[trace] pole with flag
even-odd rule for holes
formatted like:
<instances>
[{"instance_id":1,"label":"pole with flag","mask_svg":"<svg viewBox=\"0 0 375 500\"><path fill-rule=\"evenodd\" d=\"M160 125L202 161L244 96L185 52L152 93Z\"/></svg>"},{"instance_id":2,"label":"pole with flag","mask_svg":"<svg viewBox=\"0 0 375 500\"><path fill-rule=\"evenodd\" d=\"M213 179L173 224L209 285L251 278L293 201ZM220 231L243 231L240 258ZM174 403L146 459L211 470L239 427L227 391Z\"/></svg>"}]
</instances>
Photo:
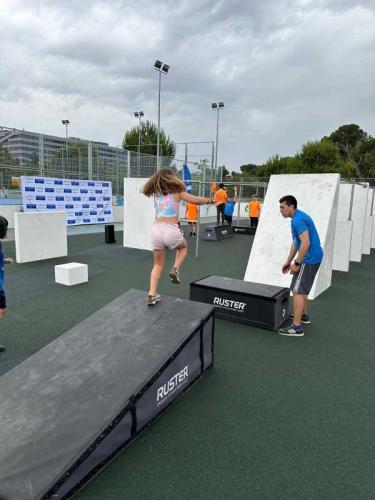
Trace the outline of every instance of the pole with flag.
<instances>
[{"instance_id":1,"label":"pole with flag","mask_svg":"<svg viewBox=\"0 0 375 500\"><path fill-rule=\"evenodd\" d=\"M183 166L183 180L185 183L187 192L191 193L192 189L191 180L191 175L188 167L185 163Z\"/></svg>"}]
</instances>

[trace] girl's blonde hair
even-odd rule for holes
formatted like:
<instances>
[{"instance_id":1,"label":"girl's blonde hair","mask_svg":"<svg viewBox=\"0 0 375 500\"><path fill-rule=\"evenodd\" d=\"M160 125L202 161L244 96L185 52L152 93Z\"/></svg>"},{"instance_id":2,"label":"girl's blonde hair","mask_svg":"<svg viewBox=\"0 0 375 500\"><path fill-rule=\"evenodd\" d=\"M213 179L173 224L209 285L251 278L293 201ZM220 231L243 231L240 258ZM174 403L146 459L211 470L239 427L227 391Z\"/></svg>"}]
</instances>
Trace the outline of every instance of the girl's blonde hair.
<instances>
[{"instance_id":1,"label":"girl's blonde hair","mask_svg":"<svg viewBox=\"0 0 375 500\"><path fill-rule=\"evenodd\" d=\"M146 183L143 187L141 191L145 196L149 197L157 193L165 195L169 194L178 193L186 191L185 185L182 181L178 179L174 172L168 168L164 168L157 171Z\"/></svg>"}]
</instances>

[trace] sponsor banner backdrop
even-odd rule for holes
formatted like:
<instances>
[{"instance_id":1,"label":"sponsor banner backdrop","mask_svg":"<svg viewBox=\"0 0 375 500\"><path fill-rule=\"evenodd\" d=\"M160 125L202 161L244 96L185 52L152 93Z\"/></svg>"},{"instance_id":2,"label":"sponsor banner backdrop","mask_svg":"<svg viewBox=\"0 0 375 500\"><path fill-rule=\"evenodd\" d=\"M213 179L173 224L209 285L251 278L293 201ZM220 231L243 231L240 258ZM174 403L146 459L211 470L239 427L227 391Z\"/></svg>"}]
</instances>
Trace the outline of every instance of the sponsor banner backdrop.
<instances>
[{"instance_id":1,"label":"sponsor banner backdrop","mask_svg":"<svg viewBox=\"0 0 375 500\"><path fill-rule=\"evenodd\" d=\"M112 202L112 186L110 181L96 181L80 180L62 179L42 177L21 176L21 187L23 208L25 212L34 211L65 211L66 215L67 225L107 223L114 222Z\"/></svg>"}]
</instances>

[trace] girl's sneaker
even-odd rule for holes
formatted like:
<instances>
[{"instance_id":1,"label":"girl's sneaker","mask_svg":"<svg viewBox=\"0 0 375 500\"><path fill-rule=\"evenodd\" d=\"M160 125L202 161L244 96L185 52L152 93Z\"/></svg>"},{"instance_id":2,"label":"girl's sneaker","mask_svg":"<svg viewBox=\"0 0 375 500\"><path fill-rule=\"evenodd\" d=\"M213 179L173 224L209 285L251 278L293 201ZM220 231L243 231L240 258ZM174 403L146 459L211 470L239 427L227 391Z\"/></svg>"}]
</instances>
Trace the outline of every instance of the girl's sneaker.
<instances>
[{"instance_id":1,"label":"girl's sneaker","mask_svg":"<svg viewBox=\"0 0 375 500\"><path fill-rule=\"evenodd\" d=\"M176 284L180 284L181 283L178 269L175 267L173 267L169 274L170 278L172 283Z\"/></svg>"},{"instance_id":2,"label":"girl's sneaker","mask_svg":"<svg viewBox=\"0 0 375 500\"><path fill-rule=\"evenodd\" d=\"M147 304L148 306L152 306L161 301L161 296L158 294L154 294L156 295L148 295L147 298Z\"/></svg>"}]
</instances>

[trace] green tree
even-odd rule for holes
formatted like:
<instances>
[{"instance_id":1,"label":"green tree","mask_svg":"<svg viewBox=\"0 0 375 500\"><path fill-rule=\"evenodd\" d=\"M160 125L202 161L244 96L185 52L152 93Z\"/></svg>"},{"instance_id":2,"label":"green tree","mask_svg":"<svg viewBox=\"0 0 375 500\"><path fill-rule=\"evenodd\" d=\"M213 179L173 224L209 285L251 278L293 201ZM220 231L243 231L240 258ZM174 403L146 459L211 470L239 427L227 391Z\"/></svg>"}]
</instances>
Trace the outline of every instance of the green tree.
<instances>
[{"instance_id":1,"label":"green tree","mask_svg":"<svg viewBox=\"0 0 375 500\"><path fill-rule=\"evenodd\" d=\"M140 150L141 153L155 156L157 155L157 126L151 121L148 120L141 122L141 124L132 128L125 133L122 145L124 149L137 152L138 151L139 137L140 132L140 141L141 145ZM160 156L164 156L174 158L176 151L176 146L172 139L165 133L163 129L160 129Z\"/></svg>"},{"instance_id":2,"label":"green tree","mask_svg":"<svg viewBox=\"0 0 375 500\"><path fill-rule=\"evenodd\" d=\"M365 177L375 178L375 137L368 136L357 144L353 151L353 159L356 165L356 174L360 173L360 176Z\"/></svg>"},{"instance_id":3,"label":"green tree","mask_svg":"<svg viewBox=\"0 0 375 500\"><path fill-rule=\"evenodd\" d=\"M250 164L245 164L240 166L240 171L241 169L242 174L250 176L256 176L257 174L257 170L258 166L255 164L248 163Z\"/></svg>"},{"instance_id":4,"label":"green tree","mask_svg":"<svg viewBox=\"0 0 375 500\"><path fill-rule=\"evenodd\" d=\"M334 143L329 140L324 140L320 141L308 142L302 146L301 152L297 156L300 160L303 172L310 173L318 172L320 173L327 172L339 172L343 162L339 149Z\"/></svg>"},{"instance_id":5,"label":"green tree","mask_svg":"<svg viewBox=\"0 0 375 500\"><path fill-rule=\"evenodd\" d=\"M340 127L329 136L329 140L336 144L338 147L340 152L347 157L348 161L352 159L352 151L357 145L359 143L367 137L367 134L356 124L347 124Z\"/></svg>"}]
</instances>

